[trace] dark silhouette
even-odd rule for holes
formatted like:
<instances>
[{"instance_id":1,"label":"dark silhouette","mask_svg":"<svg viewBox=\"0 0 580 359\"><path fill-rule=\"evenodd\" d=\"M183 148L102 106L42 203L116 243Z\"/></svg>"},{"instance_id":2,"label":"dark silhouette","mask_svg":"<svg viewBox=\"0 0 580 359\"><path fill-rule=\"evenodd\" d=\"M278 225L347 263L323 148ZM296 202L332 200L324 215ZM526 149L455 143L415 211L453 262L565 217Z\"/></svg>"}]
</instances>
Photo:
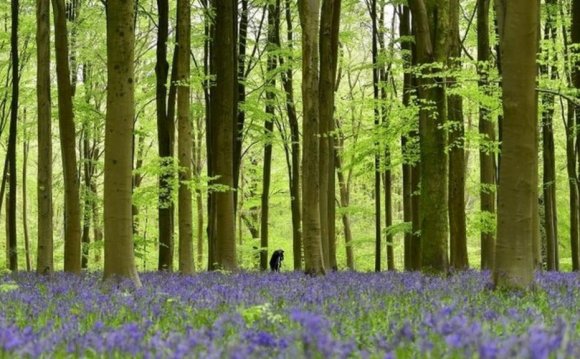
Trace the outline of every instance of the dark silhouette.
<instances>
[{"instance_id":1,"label":"dark silhouette","mask_svg":"<svg viewBox=\"0 0 580 359\"><path fill-rule=\"evenodd\" d=\"M269 263L270 265L271 271L275 272L279 272L281 268L282 262L284 258L284 251L279 249L279 250L274 251L271 258Z\"/></svg>"}]
</instances>

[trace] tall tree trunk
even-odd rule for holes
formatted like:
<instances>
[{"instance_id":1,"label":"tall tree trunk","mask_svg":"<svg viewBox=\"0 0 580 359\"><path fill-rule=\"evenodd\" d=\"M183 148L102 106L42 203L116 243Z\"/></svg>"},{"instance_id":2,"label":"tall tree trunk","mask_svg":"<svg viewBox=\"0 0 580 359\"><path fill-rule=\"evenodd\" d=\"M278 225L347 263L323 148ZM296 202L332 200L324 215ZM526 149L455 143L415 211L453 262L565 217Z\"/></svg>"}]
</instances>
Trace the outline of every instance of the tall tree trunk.
<instances>
[{"instance_id":1,"label":"tall tree trunk","mask_svg":"<svg viewBox=\"0 0 580 359\"><path fill-rule=\"evenodd\" d=\"M465 134L463 114L463 102L460 94L452 94L447 97L448 115L448 120L450 124L448 143L449 149L449 213L450 235L450 266L457 270L468 269L467 239L466 230L465 185L465 159L464 138ZM451 59L450 67L457 71L461 68L460 56L461 52L459 20L459 14L460 8L458 0L451 0L449 4L450 10L450 47L449 51ZM448 81L450 87L457 87L456 79L452 76Z\"/></svg>"},{"instance_id":2,"label":"tall tree trunk","mask_svg":"<svg viewBox=\"0 0 580 359\"><path fill-rule=\"evenodd\" d=\"M37 112L38 120L37 124L38 144L37 196L38 200L38 226L36 270L38 274L49 274L54 270L53 257L53 224L52 183L52 137L51 114L50 75L50 0L39 0L36 4L37 31L36 35L37 55L37 98L38 108Z\"/></svg>"},{"instance_id":3,"label":"tall tree trunk","mask_svg":"<svg viewBox=\"0 0 580 359\"><path fill-rule=\"evenodd\" d=\"M275 73L277 65L276 53L279 42L279 32L280 4L278 0L269 4L267 9L268 13L268 41L266 48L268 52L267 63L267 69L265 85L266 91L266 105L265 112L267 117L265 122L264 133L266 140L264 147L263 178L262 183L261 207L260 252L260 268L263 272L268 269L268 257L269 233L268 229L269 213L269 201L271 177L272 151L273 128L275 119Z\"/></svg>"},{"instance_id":4,"label":"tall tree trunk","mask_svg":"<svg viewBox=\"0 0 580 359\"><path fill-rule=\"evenodd\" d=\"M107 107L105 131L104 223L105 247L104 280L115 280L123 276L129 279L138 287L142 286L136 269L132 233L132 136L134 128L135 103L134 94L134 60L135 30L133 21L135 12L134 3L122 0L108 0L107 7Z\"/></svg>"},{"instance_id":5,"label":"tall tree trunk","mask_svg":"<svg viewBox=\"0 0 580 359\"><path fill-rule=\"evenodd\" d=\"M576 168L575 135L576 127L574 110L575 104L568 102L566 130L566 146L567 172L569 180L569 199L570 221L570 241L572 261L572 271L579 271L580 259L578 255L580 232L579 228L580 224L580 198Z\"/></svg>"},{"instance_id":6,"label":"tall tree trunk","mask_svg":"<svg viewBox=\"0 0 580 359\"><path fill-rule=\"evenodd\" d=\"M320 221L320 202L319 191L320 187L319 156L319 67L319 48L318 44L320 4L320 0L299 0L298 4L302 34L302 72L303 122L303 145L304 155L302 160L303 208L302 212L303 218L303 228L305 267L306 273L313 275L326 274L323 260Z\"/></svg>"},{"instance_id":7,"label":"tall tree trunk","mask_svg":"<svg viewBox=\"0 0 580 359\"><path fill-rule=\"evenodd\" d=\"M572 0L572 24L571 39L572 45L578 46L580 43L580 0ZM576 271L580 271L580 251L579 249L580 245L578 235L572 238L572 244L571 242L573 270ZM577 57L573 67L572 80L574 87L577 91L580 91L580 59ZM578 105L574 106L574 111L571 111L572 107L569 103L569 112L574 112L574 122L577 127L580 123L580 109ZM580 146L578 140L577 138L576 146ZM580 155L576 157L580 162ZM577 135L579 139L580 135Z\"/></svg>"},{"instance_id":8,"label":"tall tree trunk","mask_svg":"<svg viewBox=\"0 0 580 359\"><path fill-rule=\"evenodd\" d=\"M480 208L483 218L495 218L495 182L496 177L495 158L494 152L490 150L495 142L495 125L492 121L490 115L490 110L480 103L479 112L479 132L481 137L480 150ZM477 26L478 42L477 46L478 54L478 68L479 80L478 85L481 91L488 94L488 75L490 64L489 15L489 10L490 0L478 0L477 7ZM481 267L484 271L493 269L495 239L494 231L487 228L482 228L480 235L481 241Z\"/></svg>"},{"instance_id":9,"label":"tall tree trunk","mask_svg":"<svg viewBox=\"0 0 580 359\"><path fill-rule=\"evenodd\" d=\"M173 227L173 219L174 207L172 199L173 155L172 133L174 129L174 123L168 118L167 87L169 65L167 61L167 51L169 8L168 0L157 0L158 14L158 29L156 53L156 105L157 125L158 151L161 162L162 168L158 181L159 190L158 203L158 225L159 241L158 270L173 271L173 254L174 248Z\"/></svg>"},{"instance_id":10,"label":"tall tree trunk","mask_svg":"<svg viewBox=\"0 0 580 359\"><path fill-rule=\"evenodd\" d=\"M79 180L77 172L77 161L75 148L72 144L76 143L72 96L71 76L69 64L69 55L65 5L63 0L52 0L54 16L56 61L58 91L59 125L64 178L65 198L65 242L64 271L80 274L81 266L81 215L79 191Z\"/></svg>"},{"instance_id":11,"label":"tall tree trunk","mask_svg":"<svg viewBox=\"0 0 580 359\"><path fill-rule=\"evenodd\" d=\"M12 272L18 270L16 218L17 179L16 164L16 153L17 123L19 103L19 57L18 50L19 0L13 0L11 3L11 40L12 75L12 92L10 116L10 122L7 153L9 190L7 197L7 217L8 267Z\"/></svg>"},{"instance_id":12,"label":"tall tree trunk","mask_svg":"<svg viewBox=\"0 0 580 359\"><path fill-rule=\"evenodd\" d=\"M340 21L341 0L323 0L322 4L319 36L320 66L319 96L320 130L319 146L320 150L320 214L321 236L323 252L324 267L336 270L335 206L334 155L334 104L336 81L336 75L338 59L338 37Z\"/></svg>"},{"instance_id":13,"label":"tall tree trunk","mask_svg":"<svg viewBox=\"0 0 580 359\"><path fill-rule=\"evenodd\" d=\"M25 251L25 262L27 271L31 271L30 245L29 242L29 234L27 218L27 171L29 148L29 144L28 135L26 132L26 110L24 110L22 121L22 126L24 131L23 138L23 152L22 175L22 209L23 231Z\"/></svg>"},{"instance_id":14,"label":"tall tree trunk","mask_svg":"<svg viewBox=\"0 0 580 359\"><path fill-rule=\"evenodd\" d=\"M419 134L420 138L421 180L420 210L421 233L421 266L424 271L444 273L448 267L448 186L447 179L448 173L447 157L445 152L446 136L443 129L447 115L446 101L444 81L441 74L437 74L438 70L426 68L419 79L418 96L420 100L425 100L435 103L435 111L422 106L420 113ZM419 64L443 64L447 59L448 54L449 20L449 0L439 0L427 3L422 0L411 0L409 4L412 11L416 37L417 60Z\"/></svg>"},{"instance_id":15,"label":"tall tree trunk","mask_svg":"<svg viewBox=\"0 0 580 359\"><path fill-rule=\"evenodd\" d=\"M235 38L236 4L235 0L214 0L213 4L215 11L215 27L211 53L212 59L212 71L216 76L216 81L211 93L211 135L213 176L218 177L212 184L225 186L225 190L213 192L211 197L209 225L213 227L209 234L213 237L209 241L215 245L211 266L213 269L236 270L238 265L236 252L235 229L235 214L233 190L234 183L233 152L235 127L234 123L235 113L235 88L236 64L235 60L236 44Z\"/></svg>"},{"instance_id":16,"label":"tall tree trunk","mask_svg":"<svg viewBox=\"0 0 580 359\"><path fill-rule=\"evenodd\" d=\"M88 267L89 257L90 233L92 218L92 202L94 199L93 195L90 190L90 185L92 178L92 169L93 165L92 163L88 125L83 123L82 138L82 150L83 172L84 187L83 206L83 220L81 240L82 249L81 268L86 270Z\"/></svg>"},{"instance_id":17,"label":"tall tree trunk","mask_svg":"<svg viewBox=\"0 0 580 359\"><path fill-rule=\"evenodd\" d=\"M542 108L542 137L543 177L543 192L544 218L546 238L546 268L550 271L558 270L557 249L558 249L557 228L556 182L555 163L555 156L553 126L554 102L554 95L550 94L541 94ZM552 80L556 80L557 76L557 68L553 65L548 67L547 63L558 61L554 55L556 40L556 22L555 13L557 9L555 0L546 0L546 6L547 16L544 28L544 43L549 44L547 49L543 50L547 53L544 58L546 62L540 66L540 72L543 76L547 76Z\"/></svg>"},{"instance_id":18,"label":"tall tree trunk","mask_svg":"<svg viewBox=\"0 0 580 359\"><path fill-rule=\"evenodd\" d=\"M500 168L498 219L498 232L493 280L496 287L528 287L533 280L534 263L533 240L536 230L534 226L538 224L534 219L537 202L537 183L538 169L537 155L538 151L537 134L537 100L535 92L538 15L538 4L534 1L517 0L503 1L499 0L498 13L502 58L503 79L502 83L504 119L503 128L503 143L502 164Z\"/></svg>"},{"instance_id":19,"label":"tall tree trunk","mask_svg":"<svg viewBox=\"0 0 580 359\"><path fill-rule=\"evenodd\" d=\"M381 268L382 231L381 230L381 205L380 200L381 196L381 192L380 151L380 143L375 140L374 179L374 203L375 213L374 217L375 225L375 271L379 272ZM377 7L376 0L372 0L371 9L372 31L372 70L373 86L374 112L374 128L378 133L380 121L379 92L378 45L378 36Z\"/></svg>"},{"instance_id":20,"label":"tall tree trunk","mask_svg":"<svg viewBox=\"0 0 580 359\"><path fill-rule=\"evenodd\" d=\"M351 270L355 270L355 265L352 241L353 240L349 214L346 212L350 204L350 191L344 175L341 156L338 149L335 150L335 165L337 173L340 195L340 207L342 211L341 218L343 224L345 240L346 257L347 263L347 268ZM338 148L342 148L343 142L343 138L338 138Z\"/></svg>"},{"instance_id":21,"label":"tall tree trunk","mask_svg":"<svg viewBox=\"0 0 580 359\"><path fill-rule=\"evenodd\" d=\"M399 11L399 32L401 39L401 47L404 64L403 87L402 100L405 107L409 107L411 103L412 85L412 76L410 68L412 64L412 48L411 41L403 39L411 35L410 22L410 11L408 6L403 6ZM412 166L410 156L410 146L412 145L409 140L410 133L401 135L401 147L403 159L402 164L403 215L403 219L405 223L412 224L412 188L411 184ZM407 271L413 270L412 260L413 230L404 232L404 269Z\"/></svg>"},{"instance_id":22,"label":"tall tree trunk","mask_svg":"<svg viewBox=\"0 0 580 359\"><path fill-rule=\"evenodd\" d=\"M191 185L192 175L192 164L193 134L190 116L190 56L191 22L190 18L191 6L189 0L178 0L177 7L178 54L177 61L177 107L178 141L179 182L178 201L179 218L178 222L179 232L179 271L184 274L191 274L194 270L193 245L193 218Z\"/></svg>"},{"instance_id":23,"label":"tall tree trunk","mask_svg":"<svg viewBox=\"0 0 580 359\"><path fill-rule=\"evenodd\" d=\"M241 9L238 33L237 74L237 103L236 124L234 136L234 157L233 161L234 171L234 188L238 189L242 156L243 133L245 121L245 111L244 107L246 99L246 61L248 19L248 0L240 0L241 4ZM237 190L234 194L234 208L237 208L238 195Z\"/></svg>"},{"instance_id":24,"label":"tall tree trunk","mask_svg":"<svg viewBox=\"0 0 580 359\"><path fill-rule=\"evenodd\" d=\"M301 201L300 176L300 144L298 118L296 112L293 89L293 70L291 65L293 61L292 55L293 43L293 31L290 0L285 0L285 10L287 41L289 66L287 70L280 73L283 86L286 97L286 105L287 113L291 135L291 158L289 172L289 181L291 208L293 246L294 270L302 270L302 221L301 210L302 206ZM284 67L284 57L280 56L279 59L281 67Z\"/></svg>"}]
</instances>

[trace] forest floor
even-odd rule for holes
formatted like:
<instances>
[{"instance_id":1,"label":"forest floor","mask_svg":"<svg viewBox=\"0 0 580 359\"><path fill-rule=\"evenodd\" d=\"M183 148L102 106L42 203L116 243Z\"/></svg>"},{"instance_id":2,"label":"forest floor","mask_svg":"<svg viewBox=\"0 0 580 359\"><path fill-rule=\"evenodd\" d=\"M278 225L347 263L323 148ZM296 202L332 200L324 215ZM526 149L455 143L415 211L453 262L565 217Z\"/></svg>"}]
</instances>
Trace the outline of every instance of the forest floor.
<instances>
[{"instance_id":1,"label":"forest floor","mask_svg":"<svg viewBox=\"0 0 580 359\"><path fill-rule=\"evenodd\" d=\"M490 291L489 273L469 271L446 278L430 277L415 273L370 273L340 272L314 278L298 273L202 273L192 276L156 273L141 273L143 287L137 290L121 284L119 288L104 290L100 281L101 273L90 273L79 276L57 273L49 279L28 273L0 275L0 358L23 357L43 357L246 358L483 358L580 358L580 276L569 273L541 273L536 276L537 288L531 291L510 293Z\"/></svg>"}]
</instances>

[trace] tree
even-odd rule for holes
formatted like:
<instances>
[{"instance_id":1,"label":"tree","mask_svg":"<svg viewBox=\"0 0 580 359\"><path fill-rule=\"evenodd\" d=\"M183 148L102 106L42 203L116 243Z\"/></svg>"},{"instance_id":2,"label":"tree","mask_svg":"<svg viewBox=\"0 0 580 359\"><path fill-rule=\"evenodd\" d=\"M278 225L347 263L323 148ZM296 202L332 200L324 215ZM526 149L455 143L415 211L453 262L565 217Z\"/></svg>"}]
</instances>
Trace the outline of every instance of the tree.
<instances>
[{"instance_id":1,"label":"tree","mask_svg":"<svg viewBox=\"0 0 580 359\"><path fill-rule=\"evenodd\" d=\"M179 269L181 273L188 274L193 273L194 268L193 255L193 220L191 183L192 177L192 151L193 147L192 134L192 125L190 117L190 91L189 87L190 67L190 0L178 0L177 7L177 36L178 40L177 55L177 103L178 137L179 186L178 199L179 221Z\"/></svg>"},{"instance_id":2,"label":"tree","mask_svg":"<svg viewBox=\"0 0 580 359\"><path fill-rule=\"evenodd\" d=\"M572 45L576 45L580 44L580 0L572 0L572 24L571 39ZM580 271L580 243L578 225L579 220L578 218L576 229L577 230L576 235L571 236L572 266L574 271ZM578 91L580 91L580 59L577 57L573 64L572 80L574 88ZM576 126L580 123L580 110L577 105L574 106L569 102L568 115L572 121L570 122ZM580 142L577 140L580 139L580 135L577 135L576 146L580 148ZM577 189L576 194L576 199L577 201L580 196ZM577 211L580 206L576 201L576 207ZM576 182L576 188L578 185Z\"/></svg>"},{"instance_id":3,"label":"tree","mask_svg":"<svg viewBox=\"0 0 580 359\"><path fill-rule=\"evenodd\" d=\"M18 49L19 1L15 0L11 2L11 40L12 76L12 94L10 110L10 123L7 153L7 159L9 166L8 170L9 192L7 195L7 214L8 260L8 266L11 271L18 270L17 242L16 219L17 180L16 163L16 150L17 124L19 104L19 83L20 79L19 72L19 56Z\"/></svg>"},{"instance_id":4,"label":"tree","mask_svg":"<svg viewBox=\"0 0 580 359\"><path fill-rule=\"evenodd\" d=\"M261 249L260 254L260 268L263 272L268 269L268 235L269 205L271 174L273 129L275 118L275 102L276 98L275 89L275 79L274 75L277 67L277 60L276 51L278 51L277 46L280 42L279 35L280 2L277 0L269 3L267 7L268 15L268 41L266 47L268 52L267 61L266 84L266 104L265 112L267 116L264 125L264 134L266 142L264 146L263 173L261 203L261 220L260 235L261 241L260 245Z\"/></svg>"},{"instance_id":5,"label":"tree","mask_svg":"<svg viewBox=\"0 0 580 359\"><path fill-rule=\"evenodd\" d=\"M448 145L449 149L449 214L450 236L450 264L454 269L461 270L468 268L466 221L465 192L465 157L464 140L465 134L463 114L463 103L461 95L451 93L447 98L449 129ZM449 66L457 72L461 66L461 50L459 22L459 14L460 8L458 0L450 0L450 62ZM457 89L457 82L454 77L450 77L448 82L451 89Z\"/></svg>"},{"instance_id":6,"label":"tree","mask_svg":"<svg viewBox=\"0 0 580 359\"><path fill-rule=\"evenodd\" d=\"M53 194L52 187L52 138L50 82L50 4L49 0L37 0L36 7L37 29L36 35L37 53L37 98L38 108L37 112L38 120L37 126L38 132L38 171L37 175L38 219L37 256L36 271L40 274L49 274L54 270L53 257L53 207L52 198Z\"/></svg>"},{"instance_id":7,"label":"tree","mask_svg":"<svg viewBox=\"0 0 580 359\"><path fill-rule=\"evenodd\" d=\"M135 263L133 244L132 211L132 140L135 110L134 87L134 50L135 40L134 15L135 8L133 2L118 0L108 0L107 5L107 82L108 86L107 97L107 107L105 131L105 168L104 191L104 225L105 247L104 280L116 280L121 277L129 278L137 287L141 286Z\"/></svg>"},{"instance_id":8,"label":"tree","mask_svg":"<svg viewBox=\"0 0 580 359\"><path fill-rule=\"evenodd\" d=\"M56 61L58 93L59 125L65 194L65 243L64 270L73 273L80 273L81 269L81 215L79 191L79 179L77 171L77 161L75 148L72 144L76 143L76 138L72 98L73 94L71 83L71 75L69 63L68 35L64 0L52 0L52 4L54 16Z\"/></svg>"},{"instance_id":9,"label":"tree","mask_svg":"<svg viewBox=\"0 0 580 359\"><path fill-rule=\"evenodd\" d=\"M302 161L303 196L302 209L305 268L306 273L313 275L325 274L325 270L323 258L320 225L320 201L319 192L320 188L319 157L319 121L320 117L319 108L319 51L318 47L320 0L299 0L298 5L302 34L302 86L303 108L303 149L304 153Z\"/></svg>"},{"instance_id":10,"label":"tree","mask_svg":"<svg viewBox=\"0 0 580 359\"><path fill-rule=\"evenodd\" d=\"M503 135L502 158L498 194L498 223L495 265L493 273L493 282L497 288L528 287L533 280L534 263L533 240L538 222L534 220L537 198L538 153L537 130L537 100L535 92L535 84L537 69L535 57L537 52L538 3L521 0L504 1L498 0L498 15L501 49L501 62L503 73L502 90L504 120L502 129Z\"/></svg>"},{"instance_id":11,"label":"tree","mask_svg":"<svg viewBox=\"0 0 580 359\"><path fill-rule=\"evenodd\" d=\"M487 216L495 216L495 181L496 177L495 158L494 153L490 150L491 146L495 140L495 126L491 119L490 110L483 105L479 106L479 130L482 140L480 147L480 208L483 218ZM477 5L477 33L478 71L480 79L478 83L479 86L486 94L488 86L488 73L490 66L490 60L491 56L490 51L489 28L489 0L478 0ZM481 240L481 269L493 269L494 252L495 240L494 233L487 228L482 228L480 236Z\"/></svg>"},{"instance_id":12,"label":"tree","mask_svg":"<svg viewBox=\"0 0 580 359\"><path fill-rule=\"evenodd\" d=\"M216 78L210 94L211 110L210 129L208 129L210 154L209 165L213 171L209 175L217 178L210 183L220 187L212 193L208 221L210 227L209 234L210 245L215 247L209 258L209 269L215 269L234 270L238 267L236 254L234 200L233 192L234 180L233 155L235 106L236 96L234 87L236 82L235 41L236 2L232 0L214 0L213 5L215 12L215 18L211 56L211 69Z\"/></svg>"},{"instance_id":13,"label":"tree","mask_svg":"<svg viewBox=\"0 0 580 359\"><path fill-rule=\"evenodd\" d=\"M171 197L173 170L173 140L174 124L168 115L167 92L167 85L169 65L167 61L167 52L169 7L168 0L157 0L158 14L158 29L156 53L156 99L158 150L162 168L159 178L158 217L159 247L158 270L173 271L173 253L174 249L173 232L174 205Z\"/></svg>"},{"instance_id":14,"label":"tree","mask_svg":"<svg viewBox=\"0 0 580 359\"><path fill-rule=\"evenodd\" d=\"M417 79L418 83L418 96L421 104L419 126L420 150L421 192L420 196L421 262L422 269L429 272L446 272L448 265L447 251L448 229L448 208L447 157L445 152L446 136L443 127L446 121L447 113L444 80L438 69L446 62L448 54L449 24L449 0L439 0L427 2L422 0L410 0L409 4L413 17L415 32L417 60L418 64L423 65L421 77Z\"/></svg>"}]
</instances>

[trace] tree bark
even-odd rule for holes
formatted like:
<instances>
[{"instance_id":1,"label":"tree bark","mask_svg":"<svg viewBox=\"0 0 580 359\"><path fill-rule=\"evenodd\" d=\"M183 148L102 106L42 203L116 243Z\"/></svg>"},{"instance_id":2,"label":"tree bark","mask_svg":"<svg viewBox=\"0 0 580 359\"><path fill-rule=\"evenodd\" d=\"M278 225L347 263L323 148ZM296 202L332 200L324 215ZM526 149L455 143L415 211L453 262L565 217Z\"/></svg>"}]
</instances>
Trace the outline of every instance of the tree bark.
<instances>
[{"instance_id":1,"label":"tree bark","mask_svg":"<svg viewBox=\"0 0 580 359\"><path fill-rule=\"evenodd\" d=\"M544 218L546 243L545 260L547 270L552 271L558 270L557 249L558 251L557 222L556 183L554 138L553 129L554 99L554 94L546 94L541 94L542 108L542 144L543 174L543 194ZM557 69L555 65L548 66L547 63L555 63L557 60L554 55L556 40L556 33L554 13L557 9L555 0L547 0L546 5L547 17L544 26L544 43L549 44L547 49L544 49L544 63L540 67L540 73L544 76L548 77L552 80L557 80Z\"/></svg>"},{"instance_id":2,"label":"tree bark","mask_svg":"<svg viewBox=\"0 0 580 359\"><path fill-rule=\"evenodd\" d=\"M266 141L264 147L264 151L261 205L261 223L260 236L261 240L260 244L261 248L260 253L260 269L265 272L268 268L268 257L269 235L268 227L269 215L269 201L271 177L272 151L273 128L274 124L275 116L275 73L277 65L276 52L278 49L276 45L280 43L279 38L279 22L280 6L279 1L268 4L268 41L266 47L268 52L267 61L267 68L265 84L266 92L266 105L265 112L267 116L264 127L264 134Z\"/></svg>"},{"instance_id":3,"label":"tree bark","mask_svg":"<svg viewBox=\"0 0 580 359\"><path fill-rule=\"evenodd\" d=\"M31 271L30 245L29 240L29 233L27 217L28 213L27 206L27 171L29 151L29 144L28 135L26 129L26 111L25 109L22 118L22 126L24 131L23 138L23 151L22 174L22 212L23 232L25 251L25 262L27 271Z\"/></svg>"},{"instance_id":4,"label":"tree bark","mask_svg":"<svg viewBox=\"0 0 580 359\"><path fill-rule=\"evenodd\" d=\"M56 62L58 92L59 124L65 193L65 240L64 271L80 274L81 266L81 215L79 191L79 178L77 172L77 161L75 147L76 140L72 98L71 76L69 62L69 54L66 15L64 0L52 0L54 16L55 36Z\"/></svg>"},{"instance_id":5,"label":"tree bark","mask_svg":"<svg viewBox=\"0 0 580 359\"><path fill-rule=\"evenodd\" d=\"M571 38L572 45L578 46L580 43L580 0L572 0L572 15ZM578 234L572 238L572 255L573 271L580 271L580 252L579 248L580 246ZM572 80L574 87L577 91L580 91L580 59L577 58L573 67ZM574 122L577 127L580 123L580 108L576 105L572 111L572 107L569 103L569 112L574 112ZM580 143L578 140L580 136L577 131L577 137L576 146L580 147ZM577 156L577 160L580 160L580 156ZM580 96L576 95L578 99Z\"/></svg>"},{"instance_id":6,"label":"tree bark","mask_svg":"<svg viewBox=\"0 0 580 359\"><path fill-rule=\"evenodd\" d=\"M191 274L194 270L193 245L193 217L191 183L192 177L192 151L193 147L192 132L192 126L190 116L190 87L189 83L190 73L190 50L191 26L190 19L191 5L189 0L178 0L177 7L177 28L179 40L177 50L177 107L178 141L179 183L178 198L178 206L179 218L178 222L179 232L179 271L184 274Z\"/></svg>"},{"instance_id":7,"label":"tree bark","mask_svg":"<svg viewBox=\"0 0 580 359\"><path fill-rule=\"evenodd\" d=\"M133 3L121 0L107 0L107 80L108 84L105 132L105 167L104 190L104 225L105 247L104 280L118 280L121 276L132 280L136 287L140 287L141 283L135 265L132 231L132 136L134 128L135 103L134 94L134 59L135 31L133 20L135 8Z\"/></svg>"},{"instance_id":8,"label":"tree bark","mask_svg":"<svg viewBox=\"0 0 580 359\"><path fill-rule=\"evenodd\" d=\"M320 117L319 108L319 43L318 45L320 4L320 0L299 0L298 4L302 33L302 86L303 108L303 145L304 155L302 160L303 196L303 225L305 268L306 273L313 275L325 274L325 270L322 251L320 220L320 198L319 147L319 121Z\"/></svg>"},{"instance_id":9,"label":"tree bark","mask_svg":"<svg viewBox=\"0 0 580 359\"><path fill-rule=\"evenodd\" d=\"M460 94L451 94L447 97L448 115L448 120L450 124L448 141L449 153L449 213L450 235L450 266L457 270L463 270L469 268L467 249L466 220L465 195L465 157L464 140L465 134L463 114L463 102ZM456 71L461 67L461 51L459 21L459 0L450 0L450 11L450 67ZM457 87L457 80L451 76L448 81L450 87Z\"/></svg>"},{"instance_id":10,"label":"tree bark","mask_svg":"<svg viewBox=\"0 0 580 359\"><path fill-rule=\"evenodd\" d=\"M240 107L245 105L246 97L246 61L248 19L248 0L240 0L241 4L241 9L238 33L237 76L237 106L236 123L234 139L234 188L238 189L242 157L243 132L245 121L245 109ZM236 190L234 193L234 207L237 208L238 195Z\"/></svg>"},{"instance_id":11,"label":"tree bark","mask_svg":"<svg viewBox=\"0 0 580 359\"><path fill-rule=\"evenodd\" d=\"M216 80L211 92L211 136L213 176L218 177L210 184L222 186L223 188L212 193L209 225L213 227L210 233L210 241L215 247L210 265L211 269L236 270L238 266L237 262L235 232L235 214L233 189L234 183L233 152L235 127L234 123L235 113L235 87L236 65L235 59L236 45L234 27L236 8L236 2L232 0L214 0L213 4L215 11L215 27L211 53L212 59L212 71L216 76Z\"/></svg>"},{"instance_id":12,"label":"tree bark","mask_svg":"<svg viewBox=\"0 0 580 359\"><path fill-rule=\"evenodd\" d=\"M7 153L9 190L7 196L7 219L8 267L11 271L18 271L18 266L17 244L16 211L17 185L16 158L17 120L18 119L19 97L19 63L18 42L19 10L19 1L15 0L11 2L11 42L12 74L12 92L10 116L10 122Z\"/></svg>"},{"instance_id":13,"label":"tree bark","mask_svg":"<svg viewBox=\"0 0 580 359\"><path fill-rule=\"evenodd\" d=\"M421 266L423 271L445 273L448 268L448 163L445 151L446 141L446 135L444 129L447 113L444 80L436 68L426 67L418 81L418 96L420 100L426 100L435 104L435 111L421 107L419 125L421 173L420 215L421 231ZM449 0L439 0L427 3L422 0L413 0L409 2L413 17L416 40L417 61L420 65L427 64L443 64L447 59L448 54L449 24Z\"/></svg>"},{"instance_id":14,"label":"tree bark","mask_svg":"<svg viewBox=\"0 0 580 359\"><path fill-rule=\"evenodd\" d=\"M320 37L319 49L320 53L320 76L319 85L320 137L319 141L320 151L320 199L321 235L325 268L337 269L336 257L335 212L336 201L335 194L334 147L334 116L336 81L336 75L338 63L338 37L340 25L341 0L323 0L322 5L319 37Z\"/></svg>"},{"instance_id":15,"label":"tree bark","mask_svg":"<svg viewBox=\"0 0 580 359\"><path fill-rule=\"evenodd\" d=\"M52 137L51 114L50 75L50 0L37 0L36 7L37 31L36 35L37 53L37 98L38 108L37 112L38 154L37 189L38 207L38 226L36 270L38 274L50 274L54 270L53 257L53 224L52 181Z\"/></svg>"},{"instance_id":16,"label":"tree bark","mask_svg":"<svg viewBox=\"0 0 580 359\"><path fill-rule=\"evenodd\" d=\"M499 0L498 13L502 58L503 79L502 83L503 93L502 97L504 110L502 164L500 168L498 219L498 232L493 282L497 288L514 288L529 287L533 280L534 262L533 239L537 230L534 211L537 207L537 180L538 172L537 113L535 87L537 68L535 59L537 51L538 5L535 1L516 0L504 1Z\"/></svg>"},{"instance_id":17,"label":"tree bark","mask_svg":"<svg viewBox=\"0 0 580 359\"><path fill-rule=\"evenodd\" d=\"M375 212L374 216L375 228L375 264L374 268L377 273L381 270L381 251L382 247L381 214L381 190L380 153L380 143L375 140L374 177L374 206ZM373 86L374 112L374 125L375 131L379 131L380 117L380 108L378 104L379 100L379 85L378 50L378 33L377 10L376 0L372 0L371 6L372 34L372 70Z\"/></svg>"},{"instance_id":18,"label":"tree bark","mask_svg":"<svg viewBox=\"0 0 580 359\"><path fill-rule=\"evenodd\" d=\"M173 157L173 139L174 123L168 118L167 87L169 65L167 61L167 52L169 8L168 0L157 0L158 14L158 28L156 54L156 104L158 151L162 168L158 180L159 191L158 202L158 227L159 243L158 270L173 271L173 254L174 250L173 221L174 205L172 199Z\"/></svg>"},{"instance_id":19,"label":"tree bark","mask_svg":"<svg viewBox=\"0 0 580 359\"><path fill-rule=\"evenodd\" d=\"M291 156L289 172L289 182L291 207L293 247L294 270L302 270L302 230L300 172L300 140L298 120L296 112L293 89L293 69L289 65L287 70L280 73L283 86L286 97L286 107L291 135ZM293 49L293 31L290 0L285 0L285 11L288 54L288 61L290 64L294 61L291 54ZM284 57L280 56L279 59L281 67L284 67Z\"/></svg>"},{"instance_id":20,"label":"tree bark","mask_svg":"<svg viewBox=\"0 0 580 359\"><path fill-rule=\"evenodd\" d=\"M496 180L495 153L491 150L495 141L495 124L491 121L490 110L483 105L479 106L479 132L481 137L480 150L480 208L483 218L490 217L495 218L495 190ZM478 42L477 46L478 54L478 68L479 80L478 85L481 91L486 94L489 92L488 88L488 73L490 66L490 61L491 55L490 51L489 28L489 8L490 0L478 0L477 19ZM481 267L484 271L493 269L495 238L494 232L487 228L483 228L480 233L481 247Z\"/></svg>"}]
</instances>

